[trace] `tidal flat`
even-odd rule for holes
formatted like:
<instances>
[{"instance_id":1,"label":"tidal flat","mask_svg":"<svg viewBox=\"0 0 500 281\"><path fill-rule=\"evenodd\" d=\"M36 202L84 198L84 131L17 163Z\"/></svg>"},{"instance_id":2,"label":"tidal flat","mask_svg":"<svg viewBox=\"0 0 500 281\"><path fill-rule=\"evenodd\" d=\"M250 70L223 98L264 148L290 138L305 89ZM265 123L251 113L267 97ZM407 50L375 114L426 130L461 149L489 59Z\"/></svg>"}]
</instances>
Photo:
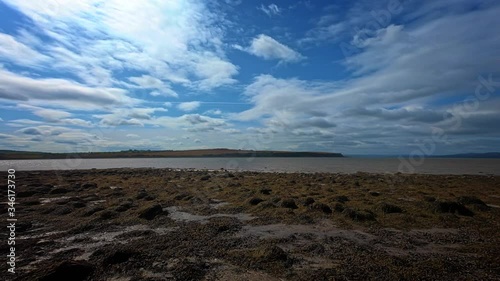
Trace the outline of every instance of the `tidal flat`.
<instances>
[{"instance_id":1,"label":"tidal flat","mask_svg":"<svg viewBox=\"0 0 500 281\"><path fill-rule=\"evenodd\" d=\"M16 273L7 276L15 280L260 280L500 280L500 176L486 175L468 175L288 173L237 172L222 170L130 169L106 169L50 171L16 171ZM9 250L7 232L2 232L1 254L4 258ZM7 206L4 202L2 213L7 216ZM7 272L7 264L2 262L1 270ZM7 179L7 172L1 172L2 178Z\"/></svg>"}]
</instances>

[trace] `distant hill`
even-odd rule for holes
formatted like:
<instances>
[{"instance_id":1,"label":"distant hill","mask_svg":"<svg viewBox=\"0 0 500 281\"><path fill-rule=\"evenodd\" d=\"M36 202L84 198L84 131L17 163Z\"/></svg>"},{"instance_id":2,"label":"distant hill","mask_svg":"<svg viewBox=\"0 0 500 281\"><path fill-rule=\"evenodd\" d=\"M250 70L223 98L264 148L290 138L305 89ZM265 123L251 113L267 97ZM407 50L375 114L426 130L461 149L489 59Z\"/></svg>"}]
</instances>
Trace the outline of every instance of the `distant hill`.
<instances>
[{"instance_id":1,"label":"distant hill","mask_svg":"<svg viewBox=\"0 0 500 281\"><path fill-rule=\"evenodd\" d=\"M0 160L17 159L64 159L69 157L90 158L177 158L208 157L343 157L342 153L316 152L303 152L281 151L259 151L245 150L223 149L201 149L197 150L181 150L177 151L171 150L162 150L158 151L144 150L131 150L115 152L102 152L80 153L54 153L36 152L22 151L0 150Z\"/></svg>"},{"instance_id":2,"label":"distant hill","mask_svg":"<svg viewBox=\"0 0 500 281\"><path fill-rule=\"evenodd\" d=\"M500 152L489 152L487 153L464 153L460 154L444 155L434 156L432 157L439 158L500 158Z\"/></svg>"}]
</instances>

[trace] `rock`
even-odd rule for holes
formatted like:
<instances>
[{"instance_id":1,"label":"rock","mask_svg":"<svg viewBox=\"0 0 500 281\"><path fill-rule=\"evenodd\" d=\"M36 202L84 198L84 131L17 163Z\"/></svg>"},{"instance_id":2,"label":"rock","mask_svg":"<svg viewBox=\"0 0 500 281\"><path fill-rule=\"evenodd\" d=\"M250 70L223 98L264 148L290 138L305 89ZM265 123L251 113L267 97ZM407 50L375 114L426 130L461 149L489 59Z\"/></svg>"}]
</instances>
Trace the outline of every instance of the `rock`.
<instances>
[{"instance_id":1,"label":"rock","mask_svg":"<svg viewBox=\"0 0 500 281\"><path fill-rule=\"evenodd\" d=\"M334 211L337 212L341 213L342 212L344 211L345 207L342 203L335 203L334 207Z\"/></svg>"},{"instance_id":2,"label":"rock","mask_svg":"<svg viewBox=\"0 0 500 281\"><path fill-rule=\"evenodd\" d=\"M431 196L425 196L423 197L424 201L429 202L435 202L436 200L436 198Z\"/></svg>"},{"instance_id":3,"label":"rock","mask_svg":"<svg viewBox=\"0 0 500 281\"><path fill-rule=\"evenodd\" d=\"M193 205L197 205L205 203L203 202L205 201L200 198L195 196L193 197L189 200Z\"/></svg>"},{"instance_id":4,"label":"rock","mask_svg":"<svg viewBox=\"0 0 500 281\"><path fill-rule=\"evenodd\" d=\"M207 263L202 261L194 261L194 262L187 260L182 260L172 266L171 271L173 275L173 280L187 280L198 281L205 280L204 278L206 274L209 270L209 267ZM170 278L166 278L168 279L163 280L170 280Z\"/></svg>"},{"instance_id":5,"label":"rock","mask_svg":"<svg viewBox=\"0 0 500 281\"><path fill-rule=\"evenodd\" d=\"M136 199L142 199L150 195L146 192L147 191L143 189L139 191L136 197Z\"/></svg>"},{"instance_id":6,"label":"rock","mask_svg":"<svg viewBox=\"0 0 500 281\"><path fill-rule=\"evenodd\" d=\"M83 184L82 183L81 188L86 189L90 189L97 188L97 184L92 182L88 182Z\"/></svg>"},{"instance_id":7,"label":"rock","mask_svg":"<svg viewBox=\"0 0 500 281\"><path fill-rule=\"evenodd\" d=\"M94 270L93 266L89 263L84 261L66 261L49 270L47 274L39 279L41 281L66 281L70 280L75 281L82 281L88 279Z\"/></svg>"},{"instance_id":8,"label":"rock","mask_svg":"<svg viewBox=\"0 0 500 281\"><path fill-rule=\"evenodd\" d=\"M150 207L148 207L139 212L139 218L150 220L154 219L155 217L163 213L163 209L162 209L161 205L157 204Z\"/></svg>"},{"instance_id":9,"label":"rock","mask_svg":"<svg viewBox=\"0 0 500 281\"><path fill-rule=\"evenodd\" d=\"M34 187L32 188L38 193L47 194L52 190L53 186L51 185L44 185L40 186Z\"/></svg>"},{"instance_id":10,"label":"rock","mask_svg":"<svg viewBox=\"0 0 500 281\"><path fill-rule=\"evenodd\" d=\"M344 203L350 200L349 199L347 196L342 195L340 196L335 196L333 199L338 202L343 203Z\"/></svg>"},{"instance_id":11,"label":"rock","mask_svg":"<svg viewBox=\"0 0 500 281\"><path fill-rule=\"evenodd\" d=\"M292 209L297 209L298 207L293 199L284 199L281 204L282 207Z\"/></svg>"},{"instance_id":12,"label":"rock","mask_svg":"<svg viewBox=\"0 0 500 281\"><path fill-rule=\"evenodd\" d=\"M210 176L208 175L204 175L206 176L203 176L199 179L202 181L206 181L210 179Z\"/></svg>"},{"instance_id":13,"label":"rock","mask_svg":"<svg viewBox=\"0 0 500 281\"><path fill-rule=\"evenodd\" d=\"M74 208L81 208L86 207L86 203L84 202L79 201L75 202L72 204Z\"/></svg>"},{"instance_id":14,"label":"rock","mask_svg":"<svg viewBox=\"0 0 500 281\"><path fill-rule=\"evenodd\" d=\"M371 221L375 220L375 218L374 214L369 211L358 210L350 208L345 208L342 213L347 217L353 220L358 221Z\"/></svg>"},{"instance_id":15,"label":"rock","mask_svg":"<svg viewBox=\"0 0 500 281\"><path fill-rule=\"evenodd\" d=\"M39 200L36 200L32 199L34 200L25 201L23 204L23 205L28 206L32 206L39 205L41 204Z\"/></svg>"},{"instance_id":16,"label":"rock","mask_svg":"<svg viewBox=\"0 0 500 281\"><path fill-rule=\"evenodd\" d=\"M185 193L181 193L181 194L175 196L174 199L177 200L182 200L186 201L191 199L193 196L189 194Z\"/></svg>"},{"instance_id":17,"label":"rock","mask_svg":"<svg viewBox=\"0 0 500 281\"><path fill-rule=\"evenodd\" d=\"M491 210L491 206L490 208L489 206L485 204L486 205L478 204L470 204L470 206L473 210L478 211L487 211Z\"/></svg>"},{"instance_id":18,"label":"rock","mask_svg":"<svg viewBox=\"0 0 500 281\"><path fill-rule=\"evenodd\" d=\"M115 218L118 216L118 213L114 211L108 210L106 210L99 214L100 219L106 220L110 219Z\"/></svg>"},{"instance_id":19,"label":"rock","mask_svg":"<svg viewBox=\"0 0 500 281\"><path fill-rule=\"evenodd\" d=\"M61 206L63 207L59 207L55 209L52 213L54 215L65 215L70 213L74 210L72 208L65 206Z\"/></svg>"},{"instance_id":20,"label":"rock","mask_svg":"<svg viewBox=\"0 0 500 281\"><path fill-rule=\"evenodd\" d=\"M332 209L327 205L322 203L316 203L312 205L312 207L313 209L318 210L326 214L330 214L332 213Z\"/></svg>"},{"instance_id":21,"label":"rock","mask_svg":"<svg viewBox=\"0 0 500 281\"><path fill-rule=\"evenodd\" d=\"M30 222L17 222L15 226L16 226L16 231L19 232L24 232L29 229L32 228L32 223Z\"/></svg>"},{"instance_id":22,"label":"rock","mask_svg":"<svg viewBox=\"0 0 500 281\"><path fill-rule=\"evenodd\" d=\"M306 198L303 205L306 206L312 205L315 201L313 198L309 197L307 198Z\"/></svg>"},{"instance_id":23,"label":"rock","mask_svg":"<svg viewBox=\"0 0 500 281\"><path fill-rule=\"evenodd\" d=\"M55 187L57 188L53 188L49 193L50 194L61 194L68 193L69 191L68 189L59 187Z\"/></svg>"},{"instance_id":24,"label":"rock","mask_svg":"<svg viewBox=\"0 0 500 281\"><path fill-rule=\"evenodd\" d=\"M263 188L261 190L260 188L260 193L266 195L270 195L272 191L271 189Z\"/></svg>"},{"instance_id":25,"label":"rock","mask_svg":"<svg viewBox=\"0 0 500 281\"><path fill-rule=\"evenodd\" d=\"M273 197L270 199L272 203L277 203L282 199L279 197Z\"/></svg>"},{"instance_id":26,"label":"rock","mask_svg":"<svg viewBox=\"0 0 500 281\"><path fill-rule=\"evenodd\" d=\"M132 203L130 202L127 202L123 203L116 208L115 211L119 212L123 212L126 211L132 207Z\"/></svg>"},{"instance_id":27,"label":"rock","mask_svg":"<svg viewBox=\"0 0 500 281\"><path fill-rule=\"evenodd\" d=\"M30 197L35 194L38 193L32 190L27 190L25 191L18 191L16 194L17 197L22 198Z\"/></svg>"},{"instance_id":28,"label":"rock","mask_svg":"<svg viewBox=\"0 0 500 281\"><path fill-rule=\"evenodd\" d=\"M129 250L116 250L108 256L103 260L103 264L106 265L116 264L123 263L127 261L133 256L134 252L133 252Z\"/></svg>"},{"instance_id":29,"label":"rock","mask_svg":"<svg viewBox=\"0 0 500 281\"><path fill-rule=\"evenodd\" d=\"M268 201L265 201L259 204L259 206L260 208L265 209L272 208L276 208L276 207L273 203Z\"/></svg>"},{"instance_id":30,"label":"rock","mask_svg":"<svg viewBox=\"0 0 500 281\"><path fill-rule=\"evenodd\" d=\"M85 212L83 215L85 217L91 216L92 215L97 212L104 210L104 207L100 206L96 206L98 207L94 207L87 210Z\"/></svg>"},{"instance_id":31,"label":"rock","mask_svg":"<svg viewBox=\"0 0 500 281\"><path fill-rule=\"evenodd\" d=\"M248 201L250 205L257 205L263 201L265 201L261 199L256 197L257 198L253 198Z\"/></svg>"},{"instance_id":32,"label":"rock","mask_svg":"<svg viewBox=\"0 0 500 281\"><path fill-rule=\"evenodd\" d=\"M235 232L241 229L241 222L234 218L224 217L220 217L218 218L212 218L206 225L206 226L209 230L210 231L217 234L231 232Z\"/></svg>"},{"instance_id":33,"label":"rock","mask_svg":"<svg viewBox=\"0 0 500 281\"><path fill-rule=\"evenodd\" d=\"M380 192L372 191L370 191L369 194L373 196L379 196L382 194Z\"/></svg>"},{"instance_id":34,"label":"rock","mask_svg":"<svg viewBox=\"0 0 500 281\"><path fill-rule=\"evenodd\" d=\"M58 200L54 200L53 203L56 205L69 205L70 201L71 203L71 198L59 198Z\"/></svg>"},{"instance_id":35,"label":"rock","mask_svg":"<svg viewBox=\"0 0 500 281\"><path fill-rule=\"evenodd\" d=\"M463 216L474 216L473 212L463 205L457 202L449 201L435 201L433 205L433 210L438 213L456 213Z\"/></svg>"},{"instance_id":36,"label":"rock","mask_svg":"<svg viewBox=\"0 0 500 281\"><path fill-rule=\"evenodd\" d=\"M274 262L279 261L283 262L288 260L289 259L287 253L281 248L277 246L268 246L257 250L255 253L255 257L261 262Z\"/></svg>"},{"instance_id":37,"label":"rock","mask_svg":"<svg viewBox=\"0 0 500 281\"><path fill-rule=\"evenodd\" d=\"M326 251L325 247L320 243L315 243L304 246L304 249L306 252L311 253L315 255L321 255L325 253Z\"/></svg>"},{"instance_id":38,"label":"rock","mask_svg":"<svg viewBox=\"0 0 500 281\"><path fill-rule=\"evenodd\" d=\"M486 206L486 205L483 201L476 197L472 196L462 196L458 198L457 202L464 205L470 205L474 204L478 205L482 205Z\"/></svg>"},{"instance_id":39,"label":"rock","mask_svg":"<svg viewBox=\"0 0 500 281\"><path fill-rule=\"evenodd\" d=\"M381 202L378 207L382 212L387 214L390 213L402 213L403 211L400 207L389 203L383 202Z\"/></svg>"}]
</instances>

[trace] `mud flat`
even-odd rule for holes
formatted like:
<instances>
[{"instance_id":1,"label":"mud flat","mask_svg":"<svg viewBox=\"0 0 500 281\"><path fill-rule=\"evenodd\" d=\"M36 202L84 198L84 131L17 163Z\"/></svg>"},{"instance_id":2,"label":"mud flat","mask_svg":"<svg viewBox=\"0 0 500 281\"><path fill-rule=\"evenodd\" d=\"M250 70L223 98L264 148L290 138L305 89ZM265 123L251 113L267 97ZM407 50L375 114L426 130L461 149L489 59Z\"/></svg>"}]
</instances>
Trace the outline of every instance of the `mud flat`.
<instances>
[{"instance_id":1,"label":"mud flat","mask_svg":"<svg viewBox=\"0 0 500 281\"><path fill-rule=\"evenodd\" d=\"M16 172L16 274L8 276L13 280L333 280L500 280L500 176L423 175L387 174L270 173L157 169L105 169L101 170L45 171ZM0 251L4 257L9 251L6 232L2 232ZM7 263L1 262L1 270L7 273ZM3 214L7 214L7 205L3 204ZM7 172L0 175L7 180Z\"/></svg>"}]
</instances>

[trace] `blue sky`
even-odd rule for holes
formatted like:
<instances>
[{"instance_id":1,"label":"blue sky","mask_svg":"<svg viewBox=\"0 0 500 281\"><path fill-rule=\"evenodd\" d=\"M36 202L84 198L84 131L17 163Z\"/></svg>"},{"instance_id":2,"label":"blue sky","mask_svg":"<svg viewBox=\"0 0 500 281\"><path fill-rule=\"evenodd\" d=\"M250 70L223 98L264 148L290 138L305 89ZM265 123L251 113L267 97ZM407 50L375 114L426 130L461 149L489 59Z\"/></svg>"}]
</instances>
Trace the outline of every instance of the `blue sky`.
<instances>
[{"instance_id":1,"label":"blue sky","mask_svg":"<svg viewBox=\"0 0 500 281\"><path fill-rule=\"evenodd\" d=\"M199 1L194 0L146 1L47 0L41 1L0 0L0 149L64 152L112 151L126 149L174 149L217 148L329 151L350 154L409 154L416 149L428 148L428 154L498 151L500 136L500 39L500 1L435 1L248 1L243 0Z\"/></svg>"}]
</instances>

